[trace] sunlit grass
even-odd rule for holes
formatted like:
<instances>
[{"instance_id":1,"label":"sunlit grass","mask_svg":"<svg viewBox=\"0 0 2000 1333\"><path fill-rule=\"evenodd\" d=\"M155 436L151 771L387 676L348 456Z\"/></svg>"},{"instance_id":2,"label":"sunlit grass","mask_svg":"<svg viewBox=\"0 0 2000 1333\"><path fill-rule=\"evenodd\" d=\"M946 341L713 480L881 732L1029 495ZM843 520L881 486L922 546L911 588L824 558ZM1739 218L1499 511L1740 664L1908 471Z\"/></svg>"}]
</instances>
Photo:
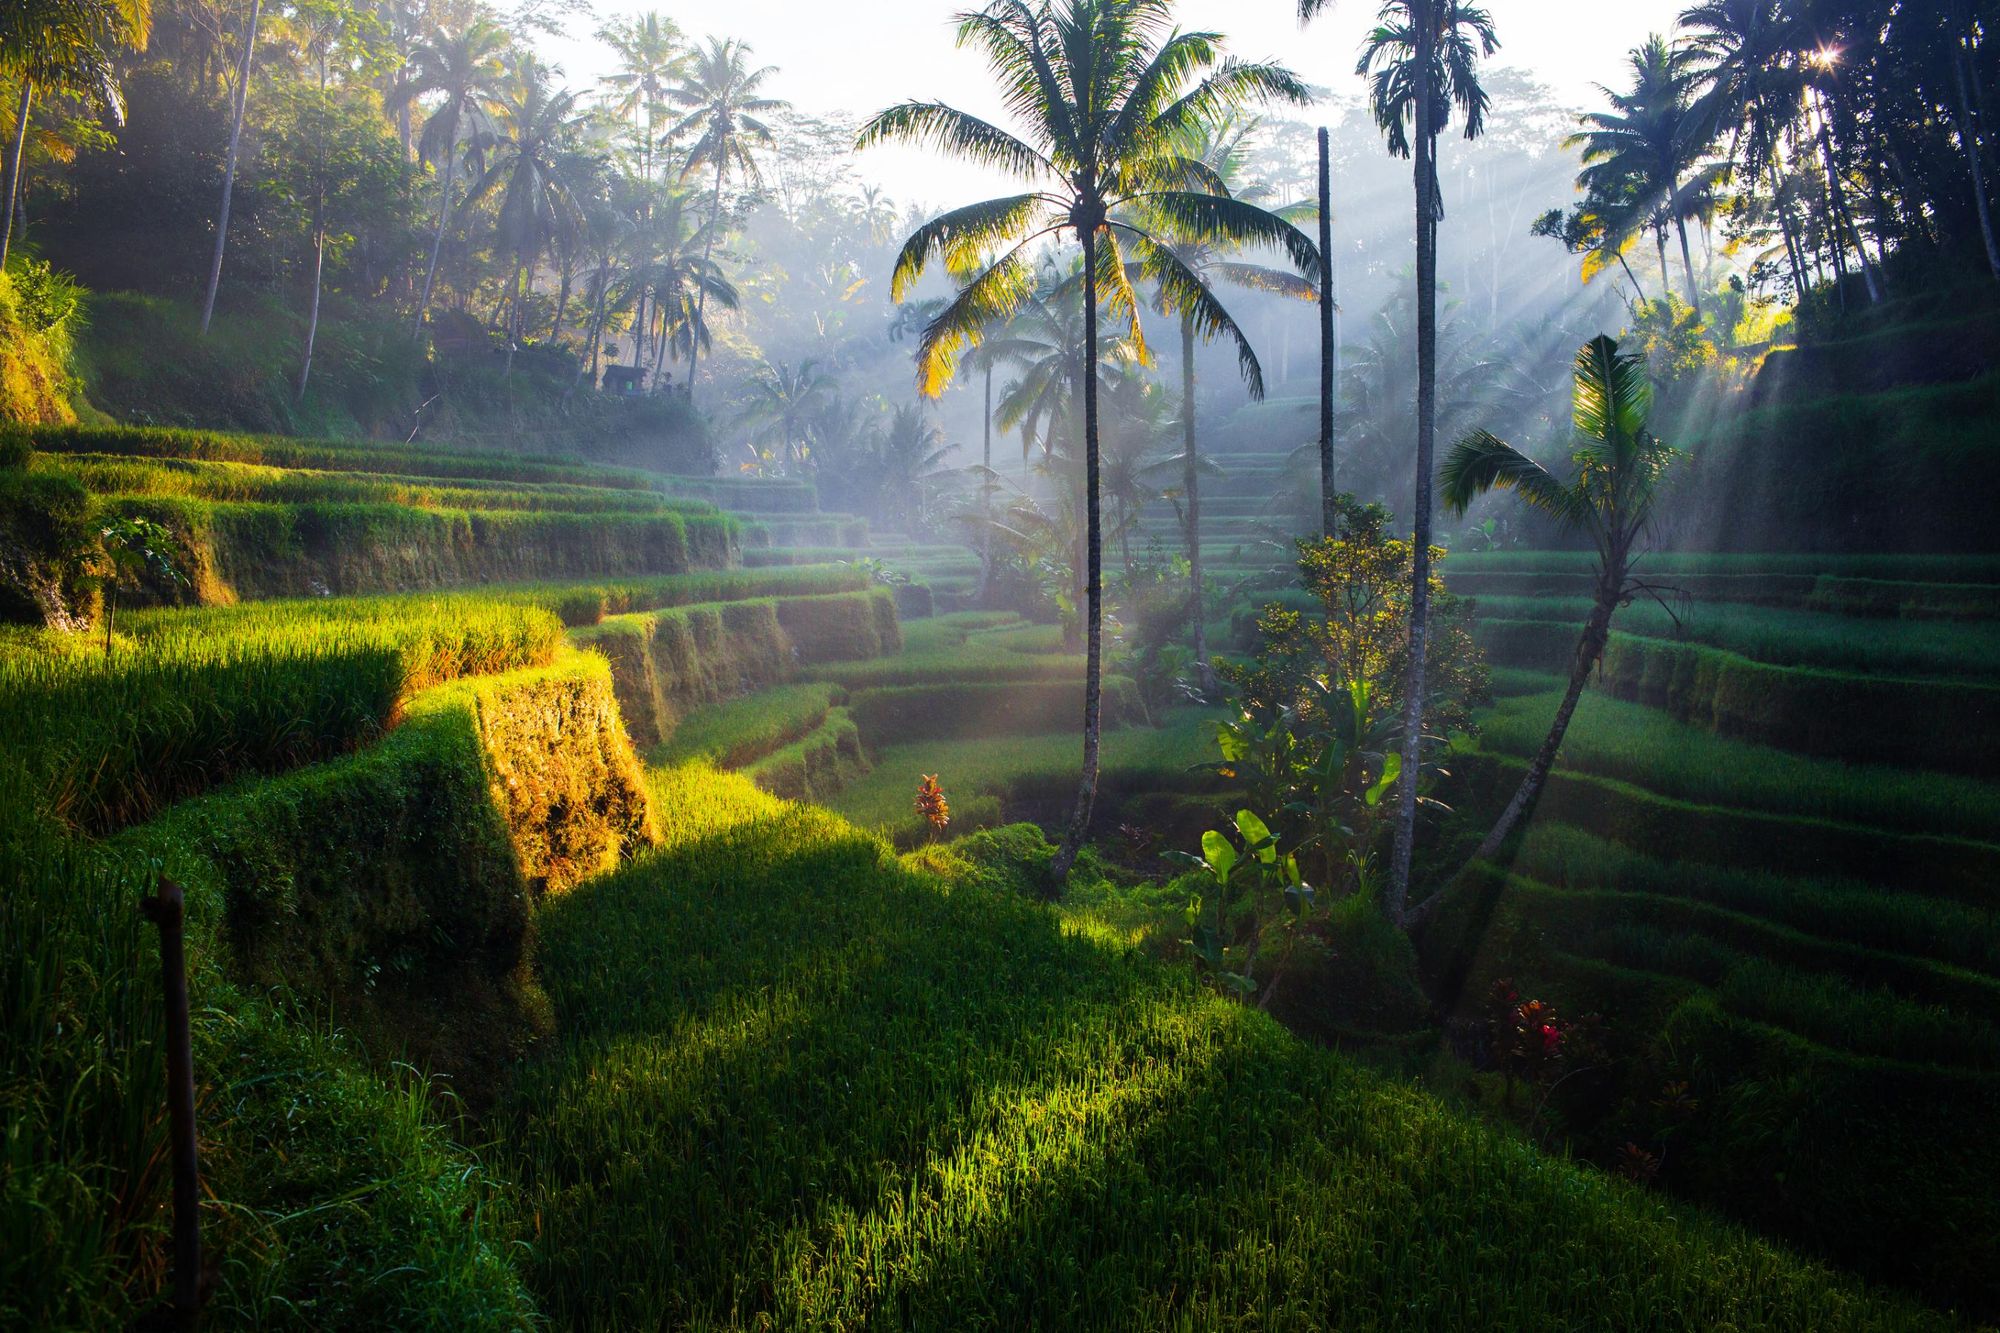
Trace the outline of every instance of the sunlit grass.
<instances>
[{"instance_id":1,"label":"sunlit grass","mask_svg":"<svg viewBox=\"0 0 2000 1333\"><path fill-rule=\"evenodd\" d=\"M564 897L543 916L542 953L563 1040L526 1072L507 1133L504 1168L520 1180L533 1284L553 1320L571 1326L1213 1327L1662 1328L1926 1326L1930 1317L1872 1296L1751 1240L1474 1124L1417 1091L1379 1081L1094 930L1067 931L1060 916L1025 900L899 865L879 843L821 811L776 805L740 781L685 768L655 780L668 844L635 866Z\"/></svg>"}]
</instances>

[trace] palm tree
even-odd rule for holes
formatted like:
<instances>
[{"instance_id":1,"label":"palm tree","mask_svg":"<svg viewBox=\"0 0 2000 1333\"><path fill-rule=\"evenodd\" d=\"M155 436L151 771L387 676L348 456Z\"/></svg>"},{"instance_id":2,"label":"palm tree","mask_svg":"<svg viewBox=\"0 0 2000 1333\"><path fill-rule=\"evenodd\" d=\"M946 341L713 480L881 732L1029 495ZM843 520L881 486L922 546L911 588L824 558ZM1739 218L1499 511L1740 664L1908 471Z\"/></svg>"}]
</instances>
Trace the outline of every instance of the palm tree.
<instances>
[{"instance_id":1,"label":"palm tree","mask_svg":"<svg viewBox=\"0 0 2000 1333\"><path fill-rule=\"evenodd\" d=\"M1566 148L1582 147L1585 166L1577 181L1591 198L1618 201L1628 228L1645 219L1659 238L1664 283L1666 227L1677 229L1690 307L1699 316L1701 304L1687 230L1688 217L1701 215L1724 168L1719 164L1700 165L1713 143L1712 110L1695 99L1698 54L1691 48L1671 49L1663 37L1655 35L1629 53L1633 86L1623 94L1600 86L1613 109L1581 116L1582 131L1563 141Z\"/></svg>"},{"instance_id":2,"label":"palm tree","mask_svg":"<svg viewBox=\"0 0 2000 1333\"><path fill-rule=\"evenodd\" d=\"M1597 553L1598 567L1592 606L1573 657L1568 685L1549 732L1512 798L1474 856L1489 858L1499 850L1543 787L1592 669L1605 650L1615 609L1648 588L1632 578L1634 547L1648 531L1660 481L1678 454L1647 429L1653 396L1641 355L1621 353L1615 340L1601 335L1579 350L1573 371L1574 475L1566 482L1484 429L1470 433L1453 447L1440 473L1444 504L1461 515L1474 499L1494 488L1512 488L1524 502L1571 530L1589 537Z\"/></svg>"},{"instance_id":3,"label":"palm tree","mask_svg":"<svg viewBox=\"0 0 2000 1333\"><path fill-rule=\"evenodd\" d=\"M513 272L509 283L508 364L522 335L525 305L535 262L545 250L582 226L582 215L572 188L572 173L564 171L568 150L581 127L576 93L552 87L549 73L532 55L521 55L492 101L490 124L476 135L477 146L491 158L469 196L468 203L498 193L497 227L500 243L513 256Z\"/></svg>"},{"instance_id":4,"label":"palm tree","mask_svg":"<svg viewBox=\"0 0 2000 1333\"><path fill-rule=\"evenodd\" d=\"M1419 781L1429 622L1433 465L1436 428L1436 361L1437 229L1444 211L1436 164L1438 140L1456 107L1468 141L1481 136L1489 98L1478 78L1478 62L1499 48L1488 11L1465 0L1385 0L1356 71L1370 77L1370 105L1393 156L1412 158L1415 197L1418 385L1417 393L1410 656L1403 705L1402 761L1394 848L1384 906L1392 920L1401 923L1407 905ZM1331 0L1300 0L1300 18L1308 19L1329 6Z\"/></svg>"},{"instance_id":5,"label":"palm tree","mask_svg":"<svg viewBox=\"0 0 2000 1333\"><path fill-rule=\"evenodd\" d=\"M121 45L143 50L150 34L151 0L14 0L0 19L0 74L19 79L13 136L6 155L4 189L0 191L0 269L4 269L10 246L30 119L38 93L45 90L83 94L95 99L116 117L122 117L122 107L111 64L112 52Z\"/></svg>"},{"instance_id":6,"label":"palm tree","mask_svg":"<svg viewBox=\"0 0 2000 1333\"><path fill-rule=\"evenodd\" d=\"M669 86L681 73L687 55L678 25L653 10L602 26L597 37L610 48L618 64L617 70L601 79L609 93L608 106L615 116L631 118L634 137L639 149L640 174L648 183L654 179L654 152L660 139L656 118L665 107Z\"/></svg>"},{"instance_id":7,"label":"palm tree","mask_svg":"<svg viewBox=\"0 0 2000 1333\"><path fill-rule=\"evenodd\" d=\"M200 330L204 338L210 329L224 259L235 179L240 156L241 140L247 107L262 1L252 0L243 36L243 48L234 91L231 132L225 158L225 169L216 225L216 234L204 299Z\"/></svg>"},{"instance_id":8,"label":"palm tree","mask_svg":"<svg viewBox=\"0 0 2000 1333\"><path fill-rule=\"evenodd\" d=\"M915 536L921 525L924 492L950 448L921 403L896 407L887 428L880 433L869 463L884 514L900 522L905 533Z\"/></svg>"},{"instance_id":9,"label":"palm tree","mask_svg":"<svg viewBox=\"0 0 2000 1333\"><path fill-rule=\"evenodd\" d=\"M709 255L715 225L712 219L696 222L690 215L688 194L670 188L663 196L655 192L647 206L649 213L637 223L636 241L642 249L634 268L632 282L639 308L636 321L657 326L655 382L669 349L686 357L690 384L698 351L711 346L711 333L704 316L705 300L712 297L725 311L738 309L739 292ZM646 304L646 293L652 294L650 314Z\"/></svg>"},{"instance_id":10,"label":"palm tree","mask_svg":"<svg viewBox=\"0 0 2000 1333\"><path fill-rule=\"evenodd\" d=\"M1161 291L1162 304L1180 316L1182 465L1183 510L1186 548L1190 565L1190 605L1193 652L1203 692L1213 693L1216 679L1208 656L1200 528L1200 461L1197 436L1195 351L1197 332L1193 311L1175 309L1166 290ZM1298 274L1229 258L1242 244L1230 237L1195 237L1170 247L1181 263L1211 286L1217 278L1242 287L1310 302L1319 296L1318 287ZM1243 187L1245 143L1255 128L1254 121L1236 120L1204 129L1185 151L1207 172L1207 186L1213 193L1257 204L1269 191ZM1254 352L1237 332L1237 352L1247 378L1253 375L1258 363ZM1171 236L1172 223L1163 221L1160 230ZM1281 212L1272 219L1290 225Z\"/></svg>"},{"instance_id":11,"label":"palm tree","mask_svg":"<svg viewBox=\"0 0 2000 1333\"><path fill-rule=\"evenodd\" d=\"M670 140L695 137L682 168L682 179L707 167L714 173L708 232L704 244L703 267L712 265L714 240L721 227L723 189L727 174L733 168L754 187L762 181L754 149L775 143L774 135L762 117L787 106L783 101L759 95L760 86L776 70L772 67L750 68L751 47L739 41L709 38L705 48L694 53L683 80L667 92L669 101L685 114L667 133ZM696 297L695 323L704 323L706 291ZM691 351L687 389L691 400L697 361Z\"/></svg>"},{"instance_id":12,"label":"palm tree","mask_svg":"<svg viewBox=\"0 0 2000 1333\"><path fill-rule=\"evenodd\" d=\"M1755 182L1761 172L1767 174L1796 293L1803 297L1807 290L1805 247L1792 214L1780 176L1785 141L1800 121L1804 88L1794 21L1783 0L1705 0L1681 13L1691 68L1703 86L1707 114L1714 127L1734 126L1731 158L1740 160L1745 181Z\"/></svg>"},{"instance_id":13,"label":"palm tree","mask_svg":"<svg viewBox=\"0 0 2000 1333\"><path fill-rule=\"evenodd\" d=\"M750 385L751 401L744 414L745 422L753 427L752 442L776 442L794 475L801 475L809 469L808 441L816 411L820 408L823 397L833 391L834 381L822 371L817 360L809 358L797 363L765 361L753 376Z\"/></svg>"},{"instance_id":14,"label":"palm tree","mask_svg":"<svg viewBox=\"0 0 2000 1333\"><path fill-rule=\"evenodd\" d=\"M1306 87L1282 66L1224 59L1219 34L1174 30L1167 0L998 0L960 19L959 42L982 50L1026 138L939 102L909 102L883 111L861 131L860 145L890 140L928 143L1037 187L942 214L917 230L904 245L893 272L892 296L903 297L934 259L970 279L924 332L918 353L920 389L934 397L950 379L961 354L1026 303L1034 282L1029 247L1067 231L1083 250L1083 357L1078 369L1084 403L1087 639L1083 764L1075 806L1051 868L1051 889L1059 892L1087 834L1094 803L1101 747L1102 589L1097 363L1099 305L1127 323L1134 345L1143 349L1137 299L1125 266L1126 250L1206 336L1239 332L1202 280L1173 255L1169 242L1225 238L1284 246L1302 269L1317 259L1309 241L1259 208L1208 191L1200 168L1179 150L1186 137L1247 102L1277 98L1303 103ZM1162 238L1138 218L1170 221L1174 235Z\"/></svg>"},{"instance_id":15,"label":"palm tree","mask_svg":"<svg viewBox=\"0 0 2000 1333\"><path fill-rule=\"evenodd\" d=\"M442 165L437 223L418 305L416 326L420 336L430 303L442 245L451 217L454 170L464 139L467 116L499 93L509 39L505 32L486 20L476 19L459 30L441 30L416 49L409 84L411 98L440 93L441 99L421 127L418 143L419 159Z\"/></svg>"}]
</instances>

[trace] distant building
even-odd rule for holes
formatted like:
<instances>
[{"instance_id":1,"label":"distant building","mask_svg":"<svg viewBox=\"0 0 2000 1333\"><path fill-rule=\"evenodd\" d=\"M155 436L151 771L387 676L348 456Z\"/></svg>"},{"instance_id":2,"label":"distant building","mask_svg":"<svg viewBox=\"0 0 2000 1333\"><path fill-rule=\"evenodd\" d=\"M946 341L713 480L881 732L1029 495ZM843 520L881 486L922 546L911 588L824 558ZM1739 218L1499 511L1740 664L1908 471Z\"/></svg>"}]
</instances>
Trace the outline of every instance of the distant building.
<instances>
[{"instance_id":1,"label":"distant building","mask_svg":"<svg viewBox=\"0 0 2000 1333\"><path fill-rule=\"evenodd\" d=\"M624 396L635 396L643 392L646 371L640 367L613 365L603 370L601 387L602 392Z\"/></svg>"}]
</instances>

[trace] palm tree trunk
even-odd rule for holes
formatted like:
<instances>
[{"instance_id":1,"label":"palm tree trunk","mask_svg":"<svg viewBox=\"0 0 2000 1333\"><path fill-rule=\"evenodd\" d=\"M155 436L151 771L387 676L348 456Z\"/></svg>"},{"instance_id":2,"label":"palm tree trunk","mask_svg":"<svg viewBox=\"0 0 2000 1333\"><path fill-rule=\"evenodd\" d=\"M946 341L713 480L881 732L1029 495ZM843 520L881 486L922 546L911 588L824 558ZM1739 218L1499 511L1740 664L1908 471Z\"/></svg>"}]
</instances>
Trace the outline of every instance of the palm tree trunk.
<instances>
[{"instance_id":1,"label":"palm tree trunk","mask_svg":"<svg viewBox=\"0 0 2000 1333\"><path fill-rule=\"evenodd\" d=\"M454 120L445 155L444 171L442 176L438 219L420 298L416 321L416 336L421 336L433 290L443 241L448 225L451 208L451 191L456 153L456 124Z\"/></svg>"},{"instance_id":2,"label":"palm tree trunk","mask_svg":"<svg viewBox=\"0 0 2000 1333\"><path fill-rule=\"evenodd\" d=\"M562 260L562 267L555 311L548 337L551 346L557 341L564 321L565 312L573 284L573 256L565 251Z\"/></svg>"},{"instance_id":3,"label":"palm tree trunk","mask_svg":"<svg viewBox=\"0 0 2000 1333\"><path fill-rule=\"evenodd\" d=\"M1546 781L1591 672L1606 648L1610 626L1624 583L1623 560L1602 572L1593 605L1573 658L1567 690L1543 744L1533 758L1517 790L1490 831L1474 853L1474 859L1489 859L1499 852L1525 813L1532 807Z\"/></svg>"},{"instance_id":4,"label":"palm tree trunk","mask_svg":"<svg viewBox=\"0 0 2000 1333\"><path fill-rule=\"evenodd\" d=\"M254 50L262 0L252 0L252 8L246 32L231 133L226 159L224 180L217 220L215 242L199 331L204 337L208 333L212 319L225 251L230 213L253 62Z\"/></svg>"},{"instance_id":5,"label":"palm tree trunk","mask_svg":"<svg viewBox=\"0 0 2000 1333\"><path fill-rule=\"evenodd\" d=\"M1954 52L1952 61L1957 95L1957 117L1960 137L1966 149L1980 230L1991 272L2000 279L2000 242L1996 240L1990 200L1985 180L1978 121L1972 109L1964 68L1971 57L1962 41ZM4 264L5 242L0 240L0 264Z\"/></svg>"},{"instance_id":6,"label":"palm tree trunk","mask_svg":"<svg viewBox=\"0 0 2000 1333\"><path fill-rule=\"evenodd\" d=\"M1334 538L1337 526L1333 431L1334 391L1333 354L1332 236L1329 131L1322 126L1317 133L1318 146L1319 268L1319 320L1320 342L1319 373L1319 458L1322 537Z\"/></svg>"},{"instance_id":7,"label":"palm tree trunk","mask_svg":"<svg viewBox=\"0 0 2000 1333\"><path fill-rule=\"evenodd\" d=\"M1698 320L1701 314L1700 295L1692 261L1685 217L1675 210L1675 224L1682 255L1690 307ZM1678 182L1673 183L1673 195L1678 196Z\"/></svg>"},{"instance_id":8,"label":"palm tree trunk","mask_svg":"<svg viewBox=\"0 0 2000 1333\"><path fill-rule=\"evenodd\" d=\"M4 269L10 248L24 158L27 129L32 110L35 88L32 80L24 78L17 103L15 131L6 162L4 201L4 217L0 217L0 269Z\"/></svg>"},{"instance_id":9,"label":"palm tree trunk","mask_svg":"<svg viewBox=\"0 0 2000 1333\"><path fill-rule=\"evenodd\" d=\"M1667 258L1666 234L1664 225L1655 225L1654 227L1662 287L1661 301L1667 301L1671 293L1670 275Z\"/></svg>"},{"instance_id":10,"label":"palm tree trunk","mask_svg":"<svg viewBox=\"0 0 2000 1333\"><path fill-rule=\"evenodd\" d=\"M1200 525L1201 518L1196 403L1195 330L1191 314L1184 313L1181 320L1181 335L1184 453L1183 487L1185 503L1186 541L1190 570L1190 611L1194 654L1199 684L1204 695L1213 694L1217 685L1209 657L1205 619L1205 596Z\"/></svg>"},{"instance_id":11,"label":"palm tree trunk","mask_svg":"<svg viewBox=\"0 0 2000 1333\"><path fill-rule=\"evenodd\" d=\"M1775 146L1772 146L1767 165L1772 189L1773 207L1777 213L1798 300L1803 300L1808 289L1803 257L1803 241L1795 233L1795 224L1783 195L1781 179L1778 172Z\"/></svg>"},{"instance_id":12,"label":"palm tree trunk","mask_svg":"<svg viewBox=\"0 0 2000 1333\"><path fill-rule=\"evenodd\" d=\"M1078 230L1084 258L1084 397L1086 537L1086 622L1087 630L1083 760L1077 796L1066 833L1051 865L1049 893L1058 897L1087 835L1093 812L1100 764L1102 683L1102 542L1100 494L1098 379L1095 370L1098 345L1098 262L1095 218L1086 217Z\"/></svg>"},{"instance_id":13,"label":"palm tree trunk","mask_svg":"<svg viewBox=\"0 0 2000 1333\"><path fill-rule=\"evenodd\" d=\"M711 218L704 244L702 272L705 276L711 272L713 243L720 225L720 205L724 179L725 154L719 152L712 196ZM698 357L698 342L700 330L705 328L705 304L707 287L705 282L699 287L694 324L689 333L689 369L685 395L692 404Z\"/></svg>"},{"instance_id":14,"label":"palm tree trunk","mask_svg":"<svg viewBox=\"0 0 2000 1333\"><path fill-rule=\"evenodd\" d=\"M1383 905L1390 920L1400 927L1405 921L1413 857L1427 664L1433 455L1435 430L1437 217L1434 197L1436 140L1432 121L1431 64L1436 36L1431 0L1411 0L1416 36L1413 77L1417 266L1417 333L1418 377L1410 652L1403 713L1402 760L1390 878Z\"/></svg>"}]
</instances>

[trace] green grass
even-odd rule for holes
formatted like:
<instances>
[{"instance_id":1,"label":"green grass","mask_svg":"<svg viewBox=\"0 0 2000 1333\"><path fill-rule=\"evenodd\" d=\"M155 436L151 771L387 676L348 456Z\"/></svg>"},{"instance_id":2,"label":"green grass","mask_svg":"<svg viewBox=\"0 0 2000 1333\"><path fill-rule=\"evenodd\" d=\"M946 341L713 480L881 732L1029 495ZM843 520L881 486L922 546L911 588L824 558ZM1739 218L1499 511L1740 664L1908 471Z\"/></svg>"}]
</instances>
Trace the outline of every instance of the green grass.
<instances>
[{"instance_id":1,"label":"green grass","mask_svg":"<svg viewBox=\"0 0 2000 1333\"><path fill-rule=\"evenodd\" d=\"M735 701L694 709L675 729L670 739L649 756L649 762L672 765L699 758L723 768L740 768L802 738L822 724L833 707L834 686L822 683L781 685Z\"/></svg>"},{"instance_id":2,"label":"green grass","mask_svg":"<svg viewBox=\"0 0 2000 1333\"><path fill-rule=\"evenodd\" d=\"M553 902L541 920L542 957L563 1040L526 1072L506 1134L505 1169L522 1183L517 1215L532 1234L529 1276L551 1319L568 1326L1503 1328L1924 1327L1939 1321L1467 1120L1421 1092L1371 1076L1095 930L953 871L949 856L903 862L832 815L770 802L738 782L695 767L662 774L656 804L673 812L665 850Z\"/></svg>"},{"instance_id":3,"label":"green grass","mask_svg":"<svg viewBox=\"0 0 2000 1333\"><path fill-rule=\"evenodd\" d=\"M59 454L103 454L143 458L174 458L255 464L278 468L385 473L422 477L482 479L521 483L563 483L640 490L654 489L654 478L634 470L594 466L574 459L527 456L501 452L386 444L354 440L315 440L214 431L93 426L32 428L26 431L38 451Z\"/></svg>"},{"instance_id":4,"label":"green grass","mask_svg":"<svg viewBox=\"0 0 2000 1333\"><path fill-rule=\"evenodd\" d=\"M954 809L954 828L991 827L1001 822L1003 802L1026 789L1072 791L1082 764L1079 735L1067 731L1035 735L1008 735L884 746L873 751L873 772L847 787L830 805L858 825L906 837L922 829L912 804L919 777L937 773ZM1104 781L1130 790L1184 792L1201 788L1189 767L1214 758L1214 714L1182 709L1162 728L1137 727L1107 732L1102 740Z\"/></svg>"},{"instance_id":5,"label":"green grass","mask_svg":"<svg viewBox=\"0 0 2000 1333\"><path fill-rule=\"evenodd\" d=\"M1808 758L1719 736L1640 706L1587 693L1575 712L1557 767L1629 782L1675 799L1809 819L1820 819L1909 833L1924 833L1989 841L2000 840L2000 786L1956 777ZM1482 719L1477 749L1518 756L1530 755L1540 745L1561 695L1553 691L1501 699Z\"/></svg>"},{"instance_id":6,"label":"green grass","mask_svg":"<svg viewBox=\"0 0 2000 1333\"><path fill-rule=\"evenodd\" d=\"M1832 576L1943 583L2000 583L2000 557L1975 555L1770 553L1652 553L1642 559L1640 573L1670 576L1679 574ZM1453 552L1449 564L1454 572L1593 573L1597 558L1591 551L1508 550L1488 552Z\"/></svg>"},{"instance_id":7,"label":"green grass","mask_svg":"<svg viewBox=\"0 0 2000 1333\"><path fill-rule=\"evenodd\" d=\"M1723 648L1761 661L1790 666L1814 666L1893 675L2000 678L2000 625L1859 618L1802 610L1699 601L1678 627L1665 609L1649 601L1638 601L1620 611L1613 624L1618 631L1664 639L1679 638ZM1588 597L1520 597L1479 595L1474 599L1479 619L1557 622L1565 627L1571 645L1590 611Z\"/></svg>"},{"instance_id":8,"label":"green grass","mask_svg":"<svg viewBox=\"0 0 2000 1333\"><path fill-rule=\"evenodd\" d=\"M465 479L448 483L412 476L270 467L256 464L187 459L137 459L108 455L47 455L37 461L37 469L73 476L95 493L172 496L206 500L292 504L393 504L435 509L593 513L718 513L708 502L619 487Z\"/></svg>"},{"instance_id":9,"label":"green grass","mask_svg":"<svg viewBox=\"0 0 2000 1333\"><path fill-rule=\"evenodd\" d=\"M1854 879L1800 877L1747 868L1663 860L1559 822L1533 821L1509 866L1517 872L1557 886L1611 889L1707 903L1820 937L1930 959L2000 977L2000 917L1990 910L1911 892L1894 894Z\"/></svg>"},{"instance_id":10,"label":"green grass","mask_svg":"<svg viewBox=\"0 0 2000 1333\"><path fill-rule=\"evenodd\" d=\"M416 598L235 607L223 613L165 612L128 617L129 635L108 655L90 652L74 639L40 650L19 651L20 646L60 641L59 631L9 639L16 650L0 660L0 762L17 764L38 786L43 814L97 833L147 819L170 803L243 774L278 772L340 753L378 736L408 695L447 680L549 663L561 644L556 618L541 609Z\"/></svg>"}]
</instances>

